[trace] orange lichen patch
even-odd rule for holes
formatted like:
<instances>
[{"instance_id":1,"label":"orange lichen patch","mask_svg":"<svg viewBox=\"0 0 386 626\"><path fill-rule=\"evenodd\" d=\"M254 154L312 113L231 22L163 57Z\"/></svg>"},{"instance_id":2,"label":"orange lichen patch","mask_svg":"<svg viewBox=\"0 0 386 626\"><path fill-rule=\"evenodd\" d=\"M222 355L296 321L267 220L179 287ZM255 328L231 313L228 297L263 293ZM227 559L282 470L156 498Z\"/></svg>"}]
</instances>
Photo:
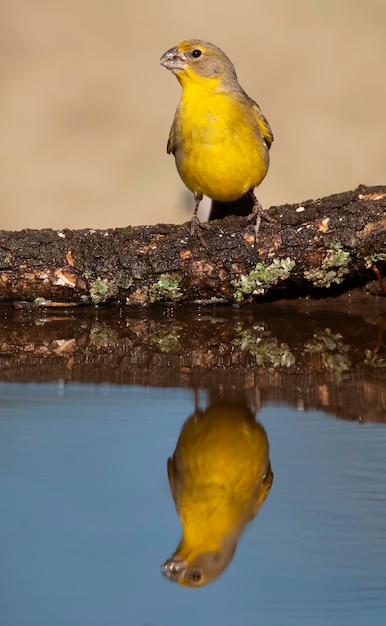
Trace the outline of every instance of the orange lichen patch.
<instances>
[{"instance_id":1,"label":"orange lichen patch","mask_svg":"<svg viewBox=\"0 0 386 626\"><path fill-rule=\"evenodd\" d=\"M73 251L69 250L66 255L65 257L68 264L72 267L74 267L75 262L73 257L72 252Z\"/></svg>"},{"instance_id":2,"label":"orange lichen patch","mask_svg":"<svg viewBox=\"0 0 386 626\"><path fill-rule=\"evenodd\" d=\"M28 272L22 276L22 280L23 279L27 281L33 281L36 279L42 280L46 280L47 278L47 273L43 274L43 272L38 272L34 273Z\"/></svg>"},{"instance_id":3,"label":"orange lichen patch","mask_svg":"<svg viewBox=\"0 0 386 626\"><path fill-rule=\"evenodd\" d=\"M385 219L375 222L369 222L362 230L357 232L356 234L358 238L366 237L367 236L371 234L374 230L379 230L379 232L382 228L382 227L386 229L386 217Z\"/></svg>"},{"instance_id":4,"label":"orange lichen patch","mask_svg":"<svg viewBox=\"0 0 386 626\"><path fill-rule=\"evenodd\" d=\"M312 267L318 266L325 262L325 252L322 248L318 251L312 251L305 253L304 257L306 265Z\"/></svg>"},{"instance_id":5,"label":"orange lichen patch","mask_svg":"<svg viewBox=\"0 0 386 626\"><path fill-rule=\"evenodd\" d=\"M217 270L213 264L205 260L198 260L192 262L192 274L196 276L208 275L212 275L217 272Z\"/></svg>"},{"instance_id":6,"label":"orange lichen patch","mask_svg":"<svg viewBox=\"0 0 386 626\"><path fill-rule=\"evenodd\" d=\"M164 239L165 235L159 233L155 234L150 243L142 247L138 250L140 253L145 254L150 250L154 250L158 248L158 242Z\"/></svg>"},{"instance_id":7,"label":"orange lichen patch","mask_svg":"<svg viewBox=\"0 0 386 626\"><path fill-rule=\"evenodd\" d=\"M229 276L228 272L224 269L220 269L218 274L221 282L224 282L228 280Z\"/></svg>"},{"instance_id":8,"label":"orange lichen patch","mask_svg":"<svg viewBox=\"0 0 386 626\"><path fill-rule=\"evenodd\" d=\"M126 299L127 304L135 304L140 305L145 304L148 300L148 288L145 286L138 289L128 297Z\"/></svg>"},{"instance_id":9,"label":"orange lichen patch","mask_svg":"<svg viewBox=\"0 0 386 626\"><path fill-rule=\"evenodd\" d=\"M184 250L179 253L180 258L183 260L185 260L191 257L192 255L192 251L190 250Z\"/></svg>"},{"instance_id":10,"label":"orange lichen patch","mask_svg":"<svg viewBox=\"0 0 386 626\"><path fill-rule=\"evenodd\" d=\"M151 243L139 249L139 253L145 254L149 252L151 250L153 250L157 249L158 245L155 243Z\"/></svg>"},{"instance_id":11,"label":"orange lichen patch","mask_svg":"<svg viewBox=\"0 0 386 626\"><path fill-rule=\"evenodd\" d=\"M76 276L69 272L64 271L60 269L54 270L54 285L61 286L73 288L76 286Z\"/></svg>"},{"instance_id":12,"label":"orange lichen patch","mask_svg":"<svg viewBox=\"0 0 386 626\"><path fill-rule=\"evenodd\" d=\"M47 283L49 282L50 274L52 274L52 272L43 270L36 270L34 271L30 271L23 274L21 274L20 279L26 281L34 281L39 280Z\"/></svg>"},{"instance_id":13,"label":"orange lichen patch","mask_svg":"<svg viewBox=\"0 0 386 626\"><path fill-rule=\"evenodd\" d=\"M282 244L282 238L280 232L273 237L271 247L270 245L270 250L277 250Z\"/></svg>"},{"instance_id":14,"label":"orange lichen patch","mask_svg":"<svg viewBox=\"0 0 386 626\"><path fill-rule=\"evenodd\" d=\"M318 231L324 233L328 232L330 219L328 216L327 218L323 219L318 227Z\"/></svg>"},{"instance_id":15,"label":"orange lichen patch","mask_svg":"<svg viewBox=\"0 0 386 626\"><path fill-rule=\"evenodd\" d=\"M369 200L374 201L379 200L385 197L386 197L386 193L380 192L371 192L373 193L365 194L359 194L358 198L361 200Z\"/></svg>"},{"instance_id":16,"label":"orange lichen patch","mask_svg":"<svg viewBox=\"0 0 386 626\"><path fill-rule=\"evenodd\" d=\"M254 244L255 238L253 234L249 234L245 233L243 236L244 240L248 243L252 245Z\"/></svg>"}]
</instances>

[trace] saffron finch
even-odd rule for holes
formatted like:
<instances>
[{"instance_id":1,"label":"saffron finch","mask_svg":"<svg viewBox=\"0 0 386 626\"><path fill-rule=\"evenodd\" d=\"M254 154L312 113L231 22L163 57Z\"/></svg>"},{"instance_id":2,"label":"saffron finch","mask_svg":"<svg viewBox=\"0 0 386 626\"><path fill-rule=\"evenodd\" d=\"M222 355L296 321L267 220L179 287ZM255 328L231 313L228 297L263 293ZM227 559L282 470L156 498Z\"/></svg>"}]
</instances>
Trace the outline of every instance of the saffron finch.
<instances>
[{"instance_id":1,"label":"saffron finch","mask_svg":"<svg viewBox=\"0 0 386 626\"><path fill-rule=\"evenodd\" d=\"M194 194L195 206L191 224L191 234L197 233L196 228L200 223L197 213L203 195L220 202L233 202L248 194L254 203L249 219L255 218L255 240L259 229L262 212L261 206L254 194L254 189L265 177L269 164L269 151L273 138L271 129L259 106L246 93L239 84L233 64L222 50L209 42L194 39L184 41L164 53L159 62L176 76L182 88L181 100L177 108L167 144L167 152L174 155L178 172L184 183Z\"/></svg>"}]
</instances>

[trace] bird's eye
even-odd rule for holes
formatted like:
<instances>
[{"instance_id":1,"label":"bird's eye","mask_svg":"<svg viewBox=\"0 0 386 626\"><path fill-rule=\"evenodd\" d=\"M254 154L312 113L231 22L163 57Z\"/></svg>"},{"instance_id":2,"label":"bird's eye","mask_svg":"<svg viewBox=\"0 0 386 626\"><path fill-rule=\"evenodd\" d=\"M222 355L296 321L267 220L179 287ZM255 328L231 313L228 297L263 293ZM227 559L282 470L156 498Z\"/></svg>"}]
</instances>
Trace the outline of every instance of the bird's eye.
<instances>
[{"instance_id":1,"label":"bird's eye","mask_svg":"<svg viewBox=\"0 0 386 626\"><path fill-rule=\"evenodd\" d=\"M193 581L195 582L199 582L201 580L202 576L201 572L198 570L194 570L191 575Z\"/></svg>"},{"instance_id":2,"label":"bird's eye","mask_svg":"<svg viewBox=\"0 0 386 626\"><path fill-rule=\"evenodd\" d=\"M194 49L192 52L192 56L195 58L199 58L202 54L202 51L198 49Z\"/></svg>"}]
</instances>

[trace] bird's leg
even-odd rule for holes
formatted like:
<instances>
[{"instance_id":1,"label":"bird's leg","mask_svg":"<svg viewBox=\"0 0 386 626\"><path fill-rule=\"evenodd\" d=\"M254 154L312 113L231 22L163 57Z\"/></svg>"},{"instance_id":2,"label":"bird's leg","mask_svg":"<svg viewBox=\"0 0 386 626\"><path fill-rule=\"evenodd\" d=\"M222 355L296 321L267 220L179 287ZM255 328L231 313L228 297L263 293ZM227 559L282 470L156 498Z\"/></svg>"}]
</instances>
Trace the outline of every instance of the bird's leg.
<instances>
[{"instance_id":1,"label":"bird's leg","mask_svg":"<svg viewBox=\"0 0 386 626\"><path fill-rule=\"evenodd\" d=\"M255 224L254 239L256 244L258 237L259 231L262 217L271 223L273 221L271 217L266 214L263 210L261 205L259 201L256 197L252 188L249 193L253 201L253 205L251 213L247 217L247 221L251 221L255 218Z\"/></svg>"},{"instance_id":2,"label":"bird's leg","mask_svg":"<svg viewBox=\"0 0 386 626\"><path fill-rule=\"evenodd\" d=\"M194 193L195 202L195 206L193 214L190 225L190 237L196 235L204 249L208 252L207 246L203 238L201 231L202 228L211 228L208 224L201 222L197 214L199 206L203 196L203 194L198 192Z\"/></svg>"},{"instance_id":3,"label":"bird's leg","mask_svg":"<svg viewBox=\"0 0 386 626\"><path fill-rule=\"evenodd\" d=\"M195 205L193 215L191 219L190 230L190 235L192 236L197 233L197 229L199 229L201 225L201 223L198 217L198 210L201 200L202 202L203 195L202 193L194 192Z\"/></svg>"}]
</instances>

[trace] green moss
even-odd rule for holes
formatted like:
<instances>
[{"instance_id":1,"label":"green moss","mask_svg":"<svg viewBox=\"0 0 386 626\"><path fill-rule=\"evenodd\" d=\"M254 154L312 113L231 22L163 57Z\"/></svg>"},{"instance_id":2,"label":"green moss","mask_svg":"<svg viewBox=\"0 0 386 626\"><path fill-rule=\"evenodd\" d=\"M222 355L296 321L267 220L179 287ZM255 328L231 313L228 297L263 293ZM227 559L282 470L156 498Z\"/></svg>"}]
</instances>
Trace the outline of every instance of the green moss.
<instances>
[{"instance_id":1,"label":"green moss","mask_svg":"<svg viewBox=\"0 0 386 626\"><path fill-rule=\"evenodd\" d=\"M91 284L89 290L90 296L93 304L100 304L105 302L112 298L116 294L118 290L117 285L113 282L106 279L102 279L98 276Z\"/></svg>"},{"instance_id":2,"label":"green moss","mask_svg":"<svg viewBox=\"0 0 386 626\"><path fill-rule=\"evenodd\" d=\"M295 262L288 257L285 259L275 259L271 265L265 267L264 263L258 263L254 269L247 275L241 275L240 279L232 281L232 285L236 288L235 294L235 299L239 302L243 301L246 296L253 295L263 295L269 287L278 283L278 281L287 279L295 265Z\"/></svg>"},{"instance_id":3,"label":"green moss","mask_svg":"<svg viewBox=\"0 0 386 626\"><path fill-rule=\"evenodd\" d=\"M313 283L315 287L322 287L329 288L332 283L340 284L349 270L348 267L350 260L350 253L344 250L341 244L336 243L328 250L322 264L313 270L307 271L304 274L305 278Z\"/></svg>"},{"instance_id":4,"label":"green moss","mask_svg":"<svg viewBox=\"0 0 386 626\"><path fill-rule=\"evenodd\" d=\"M181 298L183 294L181 291L179 286L182 280L181 276L177 274L161 274L159 280L150 287L150 293L156 302L157 301L165 300L176 301Z\"/></svg>"},{"instance_id":5,"label":"green moss","mask_svg":"<svg viewBox=\"0 0 386 626\"><path fill-rule=\"evenodd\" d=\"M379 262L385 262L386 260L386 253L375 253L375 254L368 256L364 257L364 260L367 268L369 269L373 267L373 265Z\"/></svg>"}]
</instances>

